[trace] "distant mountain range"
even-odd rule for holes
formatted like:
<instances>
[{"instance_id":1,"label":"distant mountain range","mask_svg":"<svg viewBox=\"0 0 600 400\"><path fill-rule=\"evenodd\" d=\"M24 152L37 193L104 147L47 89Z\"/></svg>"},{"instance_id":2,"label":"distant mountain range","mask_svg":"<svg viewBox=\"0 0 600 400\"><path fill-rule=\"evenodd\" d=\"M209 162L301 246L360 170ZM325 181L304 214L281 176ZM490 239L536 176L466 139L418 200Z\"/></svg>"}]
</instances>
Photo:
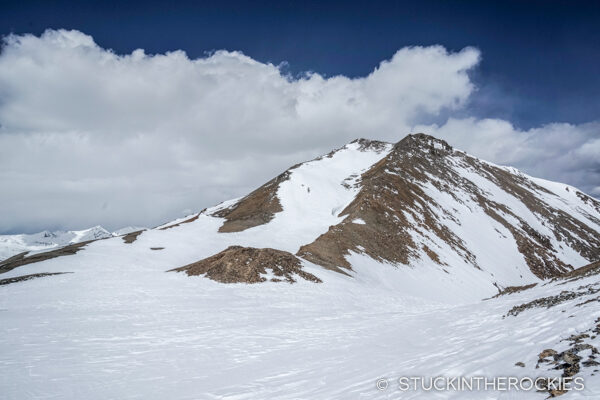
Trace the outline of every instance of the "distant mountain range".
<instances>
[{"instance_id":1,"label":"distant mountain range","mask_svg":"<svg viewBox=\"0 0 600 400\"><path fill-rule=\"evenodd\" d=\"M128 227L120 229L114 232L109 232L101 226L96 226L91 228L77 231L47 231L31 234L0 235L0 261L8 258L23 252L42 252L71 244L123 235L144 228L134 227Z\"/></svg>"}]
</instances>

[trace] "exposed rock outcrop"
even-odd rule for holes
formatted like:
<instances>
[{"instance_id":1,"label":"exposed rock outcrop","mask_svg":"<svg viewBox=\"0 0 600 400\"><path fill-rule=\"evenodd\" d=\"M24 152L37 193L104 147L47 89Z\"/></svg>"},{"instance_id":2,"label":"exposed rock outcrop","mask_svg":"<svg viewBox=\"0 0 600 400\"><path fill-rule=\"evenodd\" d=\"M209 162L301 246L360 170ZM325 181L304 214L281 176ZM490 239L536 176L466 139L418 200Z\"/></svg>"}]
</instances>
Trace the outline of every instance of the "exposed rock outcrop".
<instances>
[{"instance_id":1,"label":"exposed rock outcrop","mask_svg":"<svg viewBox=\"0 0 600 400\"><path fill-rule=\"evenodd\" d=\"M137 240L138 236L143 233L143 230L139 230L139 231L132 232L122 236L124 243L130 244Z\"/></svg>"},{"instance_id":2,"label":"exposed rock outcrop","mask_svg":"<svg viewBox=\"0 0 600 400\"><path fill-rule=\"evenodd\" d=\"M93 241L87 241L66 246L53 250L31 255L28 255L28 252L21 253L5 260L0 263L0 273L4 273L18 267L51 259L58 257L76 254L80 250Z\"/></svg>"},{"instance_id":3,"label":"exposed rock outcrop","mask_svg":"<svg viewBox=\"0 0 600 400\"><path fill-rule=\"evenodd\" d=\"M55 275L68 274L73 272L56 272L54 273L40 273L25 275L9 278L4 279L0 279L0 286L2 286L30 280L42 277L53 276Z\"/></svg>"},{"instance_id":4,"label":"exposed rock outcrop","mask_svg":"<svg viewBox=\"0 0 600 400\"><path fill-rule=\"evenodd\" d=\"M219 228L219 232L237 232L245 230L249 228L265 224L272 220L275 214L283 210L279 200L277 196L277 192L281 183L289 178L290 171L293 167L286 171L249 194L231 206L220 210L212 214L213 216L225 218L223 225Z\"/></svg>"},{"instance_id":5,"label":"exposed rock outcrop","mask_svg":"<svg viewBox=\"0 0 600 400\"><path fill-rule=\"evenodd\" d=\"M170 271L185 272L189 275L204 275L213 280L224 283L257 283L269 280L274 282L283 281L294 283L298 277L312 282L322 282L319 278L303 270L301 261L291 253L269 248L258 248L235 246L231 246L226 249L212 256L197 262L175 269Z\"/></svg>"}]
</instances>

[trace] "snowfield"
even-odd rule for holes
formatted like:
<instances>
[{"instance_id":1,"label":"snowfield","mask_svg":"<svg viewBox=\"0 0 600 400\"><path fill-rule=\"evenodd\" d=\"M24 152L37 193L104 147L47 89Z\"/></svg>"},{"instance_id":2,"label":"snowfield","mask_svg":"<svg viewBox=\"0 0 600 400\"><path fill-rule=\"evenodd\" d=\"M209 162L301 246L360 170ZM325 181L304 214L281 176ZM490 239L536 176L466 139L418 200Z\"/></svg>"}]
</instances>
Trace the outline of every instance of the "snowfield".
<instances>
[{"instance_id":1,"label":"snowfield","mask_svg":"<svg viewBox=\"0 0 600 400\"><path fill-rule=\"evenodd\" d=\"M78 253L27 265L0 274L0 279L47 272L73 272L0 286L0 398L9 399L329 399L544 399L549 393L526 392L400 391L397 379L403 376L447 377L476 376L558 376L562 372L545 363L536 368L539 352L552 348L560 352L569 349L568 336L588 333L585 343L599 347L600 340L593 331L600 316L598 274L573 281L541 281L528 268L509 231L478 210L467 196L459 203L429 184L423 189L443 207L452 211L459 223L440 214L440 221L468 244L481 268L475 268L438 238L414 233L415 241L428 241L447 265L442 267L424 255L407 265L390 265L354 251L347 258L353 268L346 276L303 260L304 269L322 279L322 284L298 279L296 283L222 284L202 277L167 271L216 254L231 245L269 247L293 253L346 218L338 214L356 197L359 176L391 151L391 145L377 151L362 151L357 144L350 144L329 156L300 165L276 192L283 209L268 223L239 232L218 233L223 220L209 215L236 202L232 200L204 212L189 223L190 216L162 226L175 228L145 230L130 244L118 236L92 242ZM462 173L546 235L552 232L538 217L498 186L465 169ZM558 195L539 194L593 225L594 209L569 192L544 181L539 183ZM582 367L577 376L585 378L585 390L565 393L564 399L600 399L600 381L594 367ZM549 307L530 307L515 315L507 315L513 307L563 292L581 292L585 286L591 292ZM562 259L577 268L589 263L578 252L551 237ZM502 287L538 283L534 288L493 298ZM386 390L376 388L377 379L386 379ZM583 362L593 354L580 352ZM352 220L353 224L364 225L365 220Z\"/></svg>"},{"instance_id":2,"label":"snowfield","mask_svg":"<svg viewBox=\"0 0 600 400\"><path fill-rule=\"evenodd\" d=\"M562 339L590 328L600 312L597 302L574 308L572 302L547 309L533 309L514 317L501 318L515 305L597 281L597 277L564 286L549 285L512 295L484 301L476 297L455 306L407 295L391 282L401 282L403 271L387 265L357 267L356 279L310 266L307 270L323 279L323 285L300 280L294 285L277 283L223 285L204 278L163 272L171 266L165 251L139 251L134 257L119 237L93 243L83 253L28 266L28 273L69 270L76 273L37 279L0 288L2 324L0 334L0 385L4 398L137 399L272 399L424 398L423 392L399 392L394 380L401 376L556 376L558 372L535 368L538 353L547 348L563 349ZM434 398L545 398L541 393L494 393L438 392ZM567 393L568 398L598 398L600 381L591 376L591 369L585 369L586 391ZM375 380L384 377L390 379L390 387L384 393L376 389ZM143 239L136 245L147 248L151 239ZM526 364L525 369L513 365L520 361Z\"/></svg>"}]
</instances>

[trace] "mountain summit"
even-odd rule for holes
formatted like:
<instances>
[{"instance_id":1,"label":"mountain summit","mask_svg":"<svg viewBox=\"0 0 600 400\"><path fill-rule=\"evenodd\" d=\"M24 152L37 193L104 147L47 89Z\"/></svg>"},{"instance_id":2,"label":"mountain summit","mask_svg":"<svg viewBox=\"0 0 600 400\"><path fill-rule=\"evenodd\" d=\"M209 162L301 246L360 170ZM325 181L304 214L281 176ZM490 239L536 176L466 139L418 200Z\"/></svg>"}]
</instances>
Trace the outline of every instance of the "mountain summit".
<instances>
[{"instance_id":1,"label":"mountain summit","mask_svg":"<svg viewBox=\"0 0 600 400\"><path fill-rule=\"evenodd\" d=\"M463 273L469 268L487 274L491 283L501 286L535 278L550 278L600 258L600 202L569 186L531 177L511 167L497 166L455 149L446 142L424 134L412 134L395 144L359 139L322 157L293 167L245 197L205 211L202 215L224 218L218 232L239 232L253 229L257 232L270 232L275 235L294 232L293 247L290 242L284 247L304 259L323 267L346 273L353 269L353 259L358 261L363 254L373 260L398 266L435 268L448 274ZM306 231L308 226L313 227L312 238ZM264 246L270 246L269 239L265 239Z\"/></svg>"},{"instance_id":2,"label":"mountain summit","mask_svg":"<svg viewBox=\"0 0 600 400\"><path fill-rule=\"evenodd\" d=\"M345 257L352 252L364 253L377 260L398 264L434 263L447 270L463 261L477 269L492 271L496 265L499 272L507 267L519 270L526 266L538 278L554 277L582 264L600 259L600 203L574 188L529 177L513 168L499 167L454 149L444 141L422 134L408 136L396 144L386 156L361 175L358 184L360 189L353 201L339 213L345 219L312 242L302 247L298 255L323 266L352 268Z\"/></svg>"}]
</instances>

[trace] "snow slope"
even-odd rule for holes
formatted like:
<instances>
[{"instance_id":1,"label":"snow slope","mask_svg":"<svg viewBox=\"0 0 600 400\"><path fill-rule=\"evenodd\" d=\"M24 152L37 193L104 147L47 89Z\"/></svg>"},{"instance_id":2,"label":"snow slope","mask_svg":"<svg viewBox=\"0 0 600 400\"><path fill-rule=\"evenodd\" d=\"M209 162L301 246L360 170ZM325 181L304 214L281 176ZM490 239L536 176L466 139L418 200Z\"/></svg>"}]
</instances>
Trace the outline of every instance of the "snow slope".
<instances>
[{"instance_id":1,"label":"snow slope","mask_svg":"<svg viewBox=\"0 0 600 400\"><path fill-rule=\"evenodd\" d=\"M382 264L379 270L359 265L354 278L312 266L307 270L323 279L323 285L301 281L293 285L277 283L223 285L207 279L163 272L174 263L172 254L147 249L156 238L142 239L133 253L117 238L91 243L78 263L76 255L28 266L28 273L71 270L75 273L4 286L0 291L0 387L5 399L61 398L180 399L295 399L400 398L394 379L406 375L436 376L555 375L559 372L534 369L538 353L546 348L565 349L561 339L588 328L600 314L597 302L574 308L572 303L549 309L535 309L514 317L502 318L514 305L589 283L598 283L598 276L566 286L547 285L524 293L490 300L450 305L407 295L393 285L404 277L396 268ZM464 393L442 392L434 398L494 399L545 398L540 393ZM591 369L583 370L587 391L568 394L569 398L598 398L600 386ZM385 376L392 386L383 393L375 389L375 381ZM421 392L407 392L401 398L425 398ZM527 368L513 366L521 360ZM181 264L189 257L178 255Z\"/></svg>"},{"instance_id":2,"label":"snow slope","mask_svg":"<svg viewBox=\"0 0 600 400\"><path fill-rule=\"evenodd\" d=\"M443 265L421 251L413 253L407 266L375 259L359 248L345 255L352 268L341 274L303 259L304 269L322 279L323 284L300 280L296 283L222 284L204 278L166 271L206 258L232 245L273 248L294 253L345 221L361 230L369 228L369 218L341 214L357 197L365 184L360 177L394 152L392 145L369 148L356 141L322 158L298 165L276 189L281 208L268 223L237 232L218 232L225 219L212 216L216 211L235 205L240 198L141 233L129 244L120 236L92 242L77 253L19 267L0 275L0 279L50 272L73 272L0 286L0 392L5 399L70 398L103 399L310 399L387 398L541 399L547 395L534 392L440 392L433 395L415 391L400 393L395 381L401 376L555 375L561 372L543 366L536 370L537 355L546 348L566 350L566 337L592 329L600 313L595 291L549 308L533 307L516 316L506 316L511 307L565 291L577 291L584 286L600 289L598 274L573 282L543 281L531 272L514 236L515 232L483 212L470 193L455 188L456 198L435 184L435 178L417 183L431 200L439 222L461 239L474 258L466 259L443 238L423 228L419 213L411 209L413 241L433 248ZM505 218L519 217L547 237L559 258L576 268L591 262L551 228L550 222L488 177L479 174L457 155L452 170L502 204ZM558 184L535 181L549 191L529 187L542 201L572 215L600 232L595 204ZM566 393L565 398L599 398L600 385L591 368L583 368L579 374L587 381L585 391ZM505 286L538 283L530 290L486 300ZM389 388L377 391L375 381L388 378ZM587 341L596 347L600 344L595 336ZM532 180L515 170L513 175Z\"/></svg>"}]
</instances>

